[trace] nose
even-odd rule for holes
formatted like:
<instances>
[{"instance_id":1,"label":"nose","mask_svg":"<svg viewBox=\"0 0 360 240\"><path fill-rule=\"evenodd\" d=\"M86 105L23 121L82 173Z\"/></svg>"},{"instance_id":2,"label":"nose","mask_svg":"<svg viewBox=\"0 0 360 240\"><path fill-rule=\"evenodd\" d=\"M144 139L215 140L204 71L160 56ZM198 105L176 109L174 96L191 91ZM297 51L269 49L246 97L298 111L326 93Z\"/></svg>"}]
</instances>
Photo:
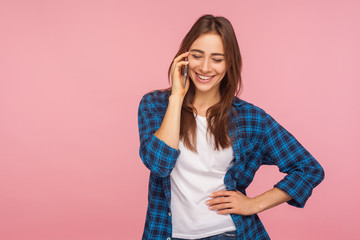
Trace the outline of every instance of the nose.
<instances>
[{"instance_id":1,"label":"nose","mask_svg":"<svg viewBox=\"0 0 360 240\"><path fill-rule=\"evenodd\" d=\"M203 73L207 73L211 71L210 61L208 59L204 58L201 64L201 70Z\"/></svg>"}]
</instances>

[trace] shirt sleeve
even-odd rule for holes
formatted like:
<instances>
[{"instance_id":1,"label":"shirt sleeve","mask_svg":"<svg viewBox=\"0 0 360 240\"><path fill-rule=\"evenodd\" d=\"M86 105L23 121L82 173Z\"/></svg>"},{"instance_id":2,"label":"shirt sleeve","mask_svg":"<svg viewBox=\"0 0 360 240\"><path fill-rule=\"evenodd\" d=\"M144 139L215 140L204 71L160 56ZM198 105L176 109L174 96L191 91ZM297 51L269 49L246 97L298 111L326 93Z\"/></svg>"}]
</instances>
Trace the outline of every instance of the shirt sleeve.
<instances>
[{"instance_id":1,"label":"shirt sleeve","mask_svg":"<svg viewBox=\"0 0 360 240\"><path fill-rule=\"evenodd\" d=\"M283 179L273 186L284 191L293 198L286 203L293 206L303 208L307 200L311 195L313 190L324 178L324 171L322 167L308 151L298 142L296 138L270 116L271 115L266 114L265 123L265 129L262 148L263 158L263 164L270 165L277 165L280 171L287 174Z\"/></svg>"},{"instance_id":2,"label":"shirt sleeve","mask_svg":"<svg viewBox=\"0 0 360 240\"><path fill-rule=\"evenodd\" d=\"M158 138L153 134L157 131L161 124L163 119L163 114L159 114L153 102L154 98L150 94L146 94L140 102L138 110L138 124L140 140L140 145L139 154L144 164L151 172L160 177L164 177L169 176L171 172L175 165L176 161L180 154L180 150L174 149Z\"/></svg>"}]
</instances>

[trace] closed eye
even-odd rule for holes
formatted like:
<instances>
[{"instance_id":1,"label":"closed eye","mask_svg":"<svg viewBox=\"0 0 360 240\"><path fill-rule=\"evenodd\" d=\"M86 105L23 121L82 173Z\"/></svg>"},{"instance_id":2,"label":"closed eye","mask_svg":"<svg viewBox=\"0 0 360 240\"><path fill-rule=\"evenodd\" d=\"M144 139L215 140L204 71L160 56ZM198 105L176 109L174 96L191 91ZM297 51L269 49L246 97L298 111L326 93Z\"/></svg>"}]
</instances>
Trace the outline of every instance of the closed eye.
<instances>
[{"instance_id":1,"label":"closed eye","mask_svg":"<svg viewBox=\"0 0 360 240\"><path fill-rule=\"evenodd\" d=\"M197 59L202 57L198 55L197 55L193 55L191 56ZM213 59L214 61L219 63L220 61L221 63L222 59Z\"/></svg>"}]
</instances>

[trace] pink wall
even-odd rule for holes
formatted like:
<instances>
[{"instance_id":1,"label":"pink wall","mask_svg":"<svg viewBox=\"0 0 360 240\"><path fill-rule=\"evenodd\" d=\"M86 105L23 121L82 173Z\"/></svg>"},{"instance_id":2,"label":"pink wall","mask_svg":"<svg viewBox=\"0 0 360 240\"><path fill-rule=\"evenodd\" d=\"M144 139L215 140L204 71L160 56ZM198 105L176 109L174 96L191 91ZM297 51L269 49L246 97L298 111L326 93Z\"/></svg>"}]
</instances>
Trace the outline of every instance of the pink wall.
<instances>
[{"instance_id":1,"label":"pink wall","mask_svg":"<svg viewBox=\"0 0 360 240\"><path fill-rule=\"evenodd\" d=\"M360 110L359 106L360 74L359 68L360 54L359 1L329 0L309 1L226 1L222 4L218 1L131 1L127 2L94 0L36 1L0 1L0 240L91 240L140 239L144 223L147 200L147 185L149 172L142 163L138 154L137 109L141 96L149 90L167 87L167 69L183 37L198 17L205 13L225 16L231 21L236 31L244 62L243 74L244 88L241 97L263 108L298 138L301 143L315 156L325 170L325 180L316 188L304 209L299 209L283 204L259 214L272 239L356 239L360 234L356 221L360 212L359 199L360 166L359 159ZM267 166L260 169L248 191L248 196L254 196L267 190L283 176L276 168Z\"/></svg>"}]
</instances>

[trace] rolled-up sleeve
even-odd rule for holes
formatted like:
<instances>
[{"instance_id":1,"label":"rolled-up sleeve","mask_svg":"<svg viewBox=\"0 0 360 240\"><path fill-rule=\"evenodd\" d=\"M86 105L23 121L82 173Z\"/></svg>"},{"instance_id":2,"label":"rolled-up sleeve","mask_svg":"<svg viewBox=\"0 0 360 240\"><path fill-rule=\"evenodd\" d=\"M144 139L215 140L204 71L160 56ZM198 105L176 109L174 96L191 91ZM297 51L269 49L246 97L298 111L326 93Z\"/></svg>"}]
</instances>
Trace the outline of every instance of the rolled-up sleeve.
<instances>
[{"instance_id":1,"label":"rolled-up sleeve","mask_svg":"<svg viewBox=\"0 0 360 240\"><path fill-rule=\"evenodd\" d=\"M158 112L154 104L154 100L153 94L149 93L144 95L140 102L138 110L138 123L140 142L140 147L139 151L140 157L145 165L151 172L160 177L164 177L169 176L176 163L176 161L180 154L180 150L174 149L158 138L153 134L157 131L161 124L163 119L163 115Z\"/></svg>"},{"instance_id":2,"label":"rolled-up sleeve","mask_svg":"<svg viewBox=\"0 0 360 240\"><path fill-rule=\"evenodd\" d=\"M284 191L292 197L287 203L293 206L303 208L306 202L311 195L314 188L323 180L325 175L322 167L316 160L299 142L296 138L277 122L267 113L264 119L264 132L262 144L263 164L268 165L277 165L280 171L287 174L283 179L273 186L276 187Z\"/></svg>"}]
</instances>

